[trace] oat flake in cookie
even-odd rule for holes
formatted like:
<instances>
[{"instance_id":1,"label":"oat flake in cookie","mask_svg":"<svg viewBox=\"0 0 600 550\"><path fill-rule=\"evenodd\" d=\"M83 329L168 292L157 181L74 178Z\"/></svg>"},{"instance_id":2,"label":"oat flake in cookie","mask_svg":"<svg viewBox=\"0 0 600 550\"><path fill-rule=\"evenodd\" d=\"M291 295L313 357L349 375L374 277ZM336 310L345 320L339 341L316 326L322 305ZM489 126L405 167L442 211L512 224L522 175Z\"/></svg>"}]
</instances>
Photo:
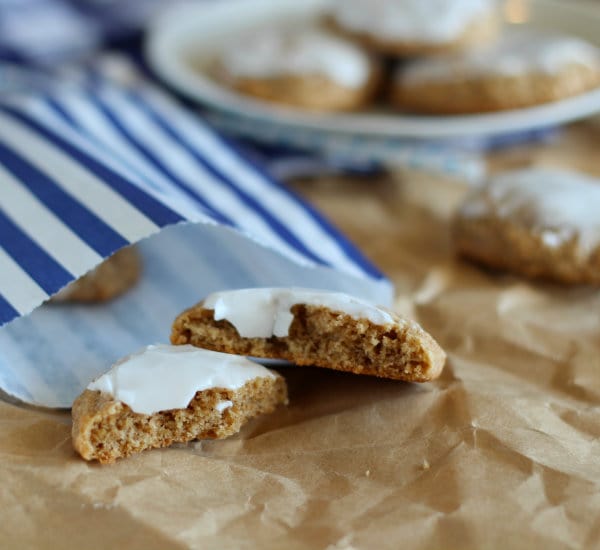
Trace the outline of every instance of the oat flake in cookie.
<instances>
[{"instance_id":1,"label":"oat flake in cookie","mask_svg":"<svg viewBox=\"0 0 600 550\"><path fill-rule=\"evenodd\" d=\"M287 402L287 389L284 379L280 375L244 358L186 346L157 345L148 347L116 363L111 370L92 382L74 402L72 410L73 424L72 433L74 449L86 460L97 460L102 463L112 463L117 459L148 449L168 446L173 443L205 438L225 438L237 432L246 421L257 415L274 411L277 405Z\"/></svg>"},{"instance_id":2,"label":"oat flake in cookie","mask_svg":"<svg viewBox=\"0 0 600 550\"><path fill-rule=\"evenodd\" d=\"M437 378L443 369L446 355L433 338L414 321L403 319L389 311L348 295L336 292L294 288L253 288L213 293L202 302L180 314L173 324L171 339L173 344L187 344L236 354L288 360L298 365L309 365L412 382L423 382Z\"/></svg>"},{"instance_id":3,"label":"oat flake in cookie","mask_svg":"<svg viewBox=\"0 0 600 550\"><path fill-rule=\"evenodd\" d=\"M456 247L459 253L483 264L533 278L541 278L569 284L600 284L600 180L575 172L547 169L526 169L504 173L490 179L485 186L473 190L467 197L455 216L453 230Z\"/></svg>"}]
</instances>

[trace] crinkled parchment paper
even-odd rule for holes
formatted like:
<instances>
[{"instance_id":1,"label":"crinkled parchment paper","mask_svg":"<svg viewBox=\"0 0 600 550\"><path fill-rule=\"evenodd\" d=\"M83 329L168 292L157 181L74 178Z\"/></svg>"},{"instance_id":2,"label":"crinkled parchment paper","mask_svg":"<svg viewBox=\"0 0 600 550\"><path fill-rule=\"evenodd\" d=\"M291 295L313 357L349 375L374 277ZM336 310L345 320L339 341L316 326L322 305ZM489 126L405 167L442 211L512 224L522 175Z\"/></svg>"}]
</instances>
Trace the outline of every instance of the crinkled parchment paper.
<instances>
[{"instance_id":1,"label":"crinkled parchment paper","mask_svg":"<svg viewBox=\"0 0 600 550\"><path fill-rule=\"evenodd\" d=\"M419 386L307 368L283 368L291 390L291 406L251 423L237 436L225 441L206 441L143 454L107 467L82 462L71 449L69 415L21 408L0 401L0 547L5 548L214 548L359 549L382 548L588 548L600 546L600 292L589 288L567 289L486 272L453 258L448 233L448 216L465 187L421 175L404 174L376 181L326 181L297 183L296 187L331 216L395 281L398 291L397 310L417 318L448 351L449 361L440 381ZM491 162L492 168L530 164L569 164L600 175L599 155L588 144L600 142L600 125L591 123L574 127L548 144L499 153Z\"/></svg>"}]
</instances>

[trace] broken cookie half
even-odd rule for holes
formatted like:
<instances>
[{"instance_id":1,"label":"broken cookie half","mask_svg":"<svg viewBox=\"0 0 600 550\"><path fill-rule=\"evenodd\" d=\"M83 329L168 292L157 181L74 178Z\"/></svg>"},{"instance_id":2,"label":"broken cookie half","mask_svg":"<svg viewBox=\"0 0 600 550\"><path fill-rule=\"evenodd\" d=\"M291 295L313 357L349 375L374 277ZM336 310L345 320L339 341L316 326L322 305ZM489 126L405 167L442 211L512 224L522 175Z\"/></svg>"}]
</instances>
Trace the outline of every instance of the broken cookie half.
<instances>
[{"instance_id":1,"label":"broken cookie half","mask_svg":"<svg viewBox=\"0 0 600 550\"><path fill-rule=\"evenodd\" d=\"M274 411L277 405L287 402L287 390L285 381L280 375L244 358L186 346L157 345L148 347L116 363L111 370L92 382L75 401L72 409L73 425L72 432L74 448L86 460L97 460L102 463L112 463L117 459L148 449L168 446L174 443L206 438L225 438L237 432L246 421L257 415Z\"/></svg>"},{"instance_id":2,"label":"broken cookie half","mask_svg":"<svg viewBox=\"0 0 600 550\"><path fill-rule=\"evenodd\" d=\"M185 344L240 355L288 360L298 365L309 365L412 382L425 382L439 377L445 362L445 353L431 336L414 321L404 319L385 309L348 295L335 292L293 288L255 288L213 293L198 304L179 315L173 324L171 342L177 345Z\"/></svg>"}]
</instances>

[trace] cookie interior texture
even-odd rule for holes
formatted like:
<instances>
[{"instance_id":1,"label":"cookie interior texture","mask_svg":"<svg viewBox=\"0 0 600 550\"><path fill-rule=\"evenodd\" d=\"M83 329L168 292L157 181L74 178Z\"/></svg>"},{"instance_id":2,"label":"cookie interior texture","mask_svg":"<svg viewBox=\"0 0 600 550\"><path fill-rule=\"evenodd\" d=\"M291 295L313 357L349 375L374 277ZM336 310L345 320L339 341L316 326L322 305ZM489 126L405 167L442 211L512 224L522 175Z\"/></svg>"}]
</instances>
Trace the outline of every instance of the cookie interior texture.
<instances>
[{"instance_id":1,"label":"cookie interior texture","mask_svg":"<svg viewBox=\"0 0 600 550\"><path fill-rule=\"evenodd\" d=\"M85 390L74 402L72 411L73 421L72 433L74 448L86 460L96 460L105 464L147 449L166 447L177 442L186 442L196 439L219 439L228 437L239 431L242 425L254 416L271 412L280 404L287 402L287 387L283 378L278 375L273 378L262 377L253 379L237 390L230 390L215 388L197 392L187 408L162 411L149 415L136 413L127 405L113 399L111 395L97 391ZM216 406L223 401L232 401L232 406L221 411Z\"/></svg>"},{"instance_id":2,"label":"cookie interior texture","mask_svg":"<svg viewBox=\"0 0 600 550\"><path fill-rule=\"evenodd\" d=\"M377 325L365 319L355 319L348 315L320 306L297 304L292 307L293 319L287 337L247 338L240 337L234 326L226 320L214 321L213 310L204 308L202 302L181 314L174 322L171 337L172 344L187 344L223 352L259 357L284 359L299 365L309 365L368 375L415 382L424 382L437 378L441 373L445 360L445 353L430 335L414 322L394 316L396 322L385 325Z\"/></svg>"},{"instance_id":3,"label":"cookie interior texture","mask_svg":"<svg viewBox=\"0 0 600 550\"><path fill-rule=\"evenodd\" d=\"M139 280L142 268L142 261L135 247L129 246L118 251L87 274L74 281L52 298L52 302L102 302L115 298L130 289Z\"/></svg>"}]
</instances>

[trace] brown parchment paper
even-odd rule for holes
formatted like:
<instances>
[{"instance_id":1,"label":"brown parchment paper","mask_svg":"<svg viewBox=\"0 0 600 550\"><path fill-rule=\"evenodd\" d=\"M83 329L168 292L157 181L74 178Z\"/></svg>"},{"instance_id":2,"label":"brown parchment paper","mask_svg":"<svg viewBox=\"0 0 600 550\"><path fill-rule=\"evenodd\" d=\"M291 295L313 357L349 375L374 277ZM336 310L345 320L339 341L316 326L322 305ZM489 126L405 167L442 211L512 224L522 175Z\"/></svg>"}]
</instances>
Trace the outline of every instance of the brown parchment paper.
<instances>
[{"instance_id":1,"label":"brown parchment paper","mask_svg":"<svg viewBox=\"0 0 600 550\"><path fill-rule=\"evenodd\" d=\"M397 310L418 319L446 349L450 358L442 378L433 384L412 385L308 368L282 368L290 387L290 406L247 425L239 435L224 441L207 441L146 453L107 467L84 463L71 450L69 415L0 404L0 548L117 548L130 549L211 548L358 549L385 548L592 548L600 545L600 291L588 288L566 289L489 273L453 258L448 233L448 217L466 186L421 174L398 174L367 181L320 180L294 185L339 224L393 279L398 289ZM505 150L489 160L493 170L531 164L569 165L600 175L600 126L597 121L574 126L545 144Z\"/></svg>"}]
</instances>

